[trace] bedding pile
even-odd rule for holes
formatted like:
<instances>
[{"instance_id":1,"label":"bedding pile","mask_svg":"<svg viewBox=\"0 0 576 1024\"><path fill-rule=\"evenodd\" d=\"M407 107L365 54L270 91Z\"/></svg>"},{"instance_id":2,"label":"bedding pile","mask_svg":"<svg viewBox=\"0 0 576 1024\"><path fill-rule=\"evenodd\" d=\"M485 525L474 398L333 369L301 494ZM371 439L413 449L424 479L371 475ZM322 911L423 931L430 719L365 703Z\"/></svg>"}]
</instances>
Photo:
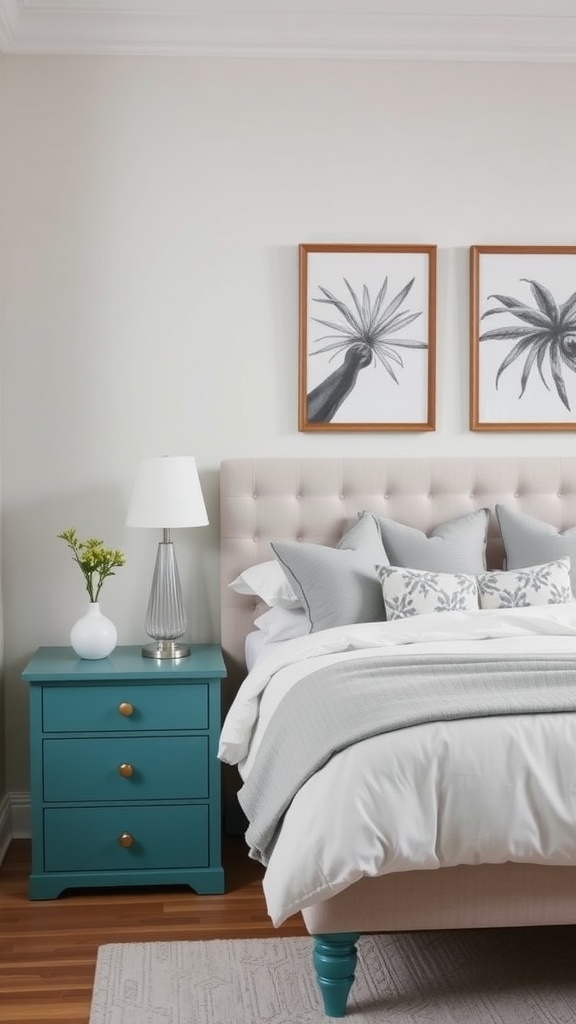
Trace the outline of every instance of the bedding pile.
<instances>
[{"instance_id":1,"label":"bedding pile","mask_svg":"<svg viewBox=\"0 0 576 1024\"><path fill-rule=\"evenodd\" d=\"M576 602L540 606L452 611L324 629L273 645L259 658L239 690L221 731L220 760L238 766L243 782L239 797L250 821L247 838L252 856L266 863L264 889L270 916L276 925L299 910L334 895L362 877L445 866L510 861L567 865L576 862Z\"/></svg>"}]
</instances>

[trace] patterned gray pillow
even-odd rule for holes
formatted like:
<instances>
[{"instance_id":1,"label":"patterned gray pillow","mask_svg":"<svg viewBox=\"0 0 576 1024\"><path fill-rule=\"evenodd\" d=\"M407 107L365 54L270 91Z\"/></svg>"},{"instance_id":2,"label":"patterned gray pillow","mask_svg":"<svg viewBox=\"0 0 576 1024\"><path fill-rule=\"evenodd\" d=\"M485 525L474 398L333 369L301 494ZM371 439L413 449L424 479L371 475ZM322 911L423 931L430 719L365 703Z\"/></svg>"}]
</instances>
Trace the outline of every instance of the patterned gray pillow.
<instances>
[{"instance_id":1,"label":"patterned gray pillow","mask_svg":"<svg viewBox=\"0 0 576 1024\"><path fill-rule=\"evenodd\" d=\"M377 565L376 569L382 586L382 591L387 620L391 620L423 614L459 610L478 610L478 593L475 575L459 573L455 574L428 572L424 570Z\"/></svg>"},{"instance_id":2,"label":"patterned gray pillow","mask_svg":"<svg viewBox=\"0 0 576 1024\"><path fill-rule=\"evenodd\" d=\"M306 542L271 542L271 546L309 617L311 632L349 624L384 620L384 608L381 589L375 568L376 563L383 564L387 559L377 525L370 516L358 520L343 537L336 548Z\"/></svg>"},{"instance_id":3,"label":"patterned gray pillow","mask_svg":"<svg viewBox=\"0 0 576 1024\"><path fill-rule=\"evenodd\" d=\"M373 517L378 524L390 565L422 569L438 573L477 573L486 569L486 544L490 510L483 508L449 521L437 527L428 535L420 530L381 516L366 512L361 515Z\"/></svg>"},{"instance_id":4,"label":"patterned gray pillow","mask_svg":"<svg viewBox=\"0 0 576 1024\"><path fill-rule=\"evenodd\" d=\"M552 562L516 570L483 573L477 576L480 608L506 608L567 603L573 600L570 573L570 558L566 557Z\"/></svg>"}]
</instances>

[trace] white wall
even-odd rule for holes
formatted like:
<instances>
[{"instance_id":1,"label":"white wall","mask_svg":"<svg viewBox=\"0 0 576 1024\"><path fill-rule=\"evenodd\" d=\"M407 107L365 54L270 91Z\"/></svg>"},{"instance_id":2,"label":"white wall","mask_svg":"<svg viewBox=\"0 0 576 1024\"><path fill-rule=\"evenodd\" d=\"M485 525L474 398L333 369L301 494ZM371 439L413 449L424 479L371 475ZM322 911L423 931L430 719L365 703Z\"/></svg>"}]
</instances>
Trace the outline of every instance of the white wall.
<instances>
[{"instance_id":1,"label":"white wall","mask_svg":"<svg viewBox=\"0 0 576 1024\"><path fill-rule=\"evenodd\" d=\"M200 469L212 525L176 536L193 640L218 639L218 465L223 458L248 455L396 455L573 453L573 434L481 434L468 432L468 247L472 244L575 244L574 198L576 71L569 65L391 63L340 61L1 57L0 134L5 171L2 186L1 457L6 643L7 785L15 793L28 787L26 690L18 675L36 645L67 643L69 628L85 607L82 579L56 534L69 525L127 551L128 563L103 589L102 609L117 623L121 643L140 643L157 536L123 527L126 503L139 455L194 453ZM297 430L297 244L322 241L435 243L439 246L437 431L429 434L299 434Z\"/></svg>"}]
</instances>

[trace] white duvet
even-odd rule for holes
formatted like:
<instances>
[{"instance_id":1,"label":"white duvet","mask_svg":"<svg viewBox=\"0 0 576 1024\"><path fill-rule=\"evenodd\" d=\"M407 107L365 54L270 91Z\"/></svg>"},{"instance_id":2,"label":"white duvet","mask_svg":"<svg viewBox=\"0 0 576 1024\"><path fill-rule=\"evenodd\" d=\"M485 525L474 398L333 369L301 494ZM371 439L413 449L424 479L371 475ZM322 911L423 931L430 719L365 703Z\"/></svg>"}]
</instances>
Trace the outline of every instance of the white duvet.
<instances>
[{"instance_id":1,"label":"white duvet","mask_svg":"<svg viewBox=\"0 0 576 1024\"><path fill-rule=\"evenodd\" d=\"M364 876L453 865L513 861L562 865L576 864L576 713L495 717L426 724L364 740L337 754L299 790L288 810L265 873L264 888L270 918L276 926L298 910L332 896ZM431 653L576 653L576 603L540 607L433 614L389 622L363 624L328 630L284 643L257 663L239 690L222 729L219 752L220 760L237 765L243 778L247 778L268 721L290 687L310 673L336 660L372 656L375 648L395 656Z\"/></svg>"}]
</instances>

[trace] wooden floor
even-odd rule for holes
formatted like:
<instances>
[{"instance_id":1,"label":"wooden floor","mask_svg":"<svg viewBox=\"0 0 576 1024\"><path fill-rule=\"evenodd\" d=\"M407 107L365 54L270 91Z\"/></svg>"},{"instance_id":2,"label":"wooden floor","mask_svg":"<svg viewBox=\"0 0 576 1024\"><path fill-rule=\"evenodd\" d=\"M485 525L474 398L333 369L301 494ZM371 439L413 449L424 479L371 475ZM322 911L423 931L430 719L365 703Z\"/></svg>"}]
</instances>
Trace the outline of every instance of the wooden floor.
<instances>
[{"instance_id":1,"label":"wooden floor","mask_svg":"<svg viewBox=\"0 0 576 1024\"><path fill-rule=\"evenodd\" d=\"M87 890L67 893L56 900L30 902L27 897L27 881L30 868L30 843L24 840L14 840L0 869L0 1021L12 1024L48 1022L66 1024L88 1024L97 947L103 943L118 942L188 940L306 934L299 914L279 929L274 929L267 916L261 886L261 868L247 857L244 840L239 837L225 840L224 859L227 892L221 896L197 896L187 888L159 889Z\"/></svg>"}]
</instances>

